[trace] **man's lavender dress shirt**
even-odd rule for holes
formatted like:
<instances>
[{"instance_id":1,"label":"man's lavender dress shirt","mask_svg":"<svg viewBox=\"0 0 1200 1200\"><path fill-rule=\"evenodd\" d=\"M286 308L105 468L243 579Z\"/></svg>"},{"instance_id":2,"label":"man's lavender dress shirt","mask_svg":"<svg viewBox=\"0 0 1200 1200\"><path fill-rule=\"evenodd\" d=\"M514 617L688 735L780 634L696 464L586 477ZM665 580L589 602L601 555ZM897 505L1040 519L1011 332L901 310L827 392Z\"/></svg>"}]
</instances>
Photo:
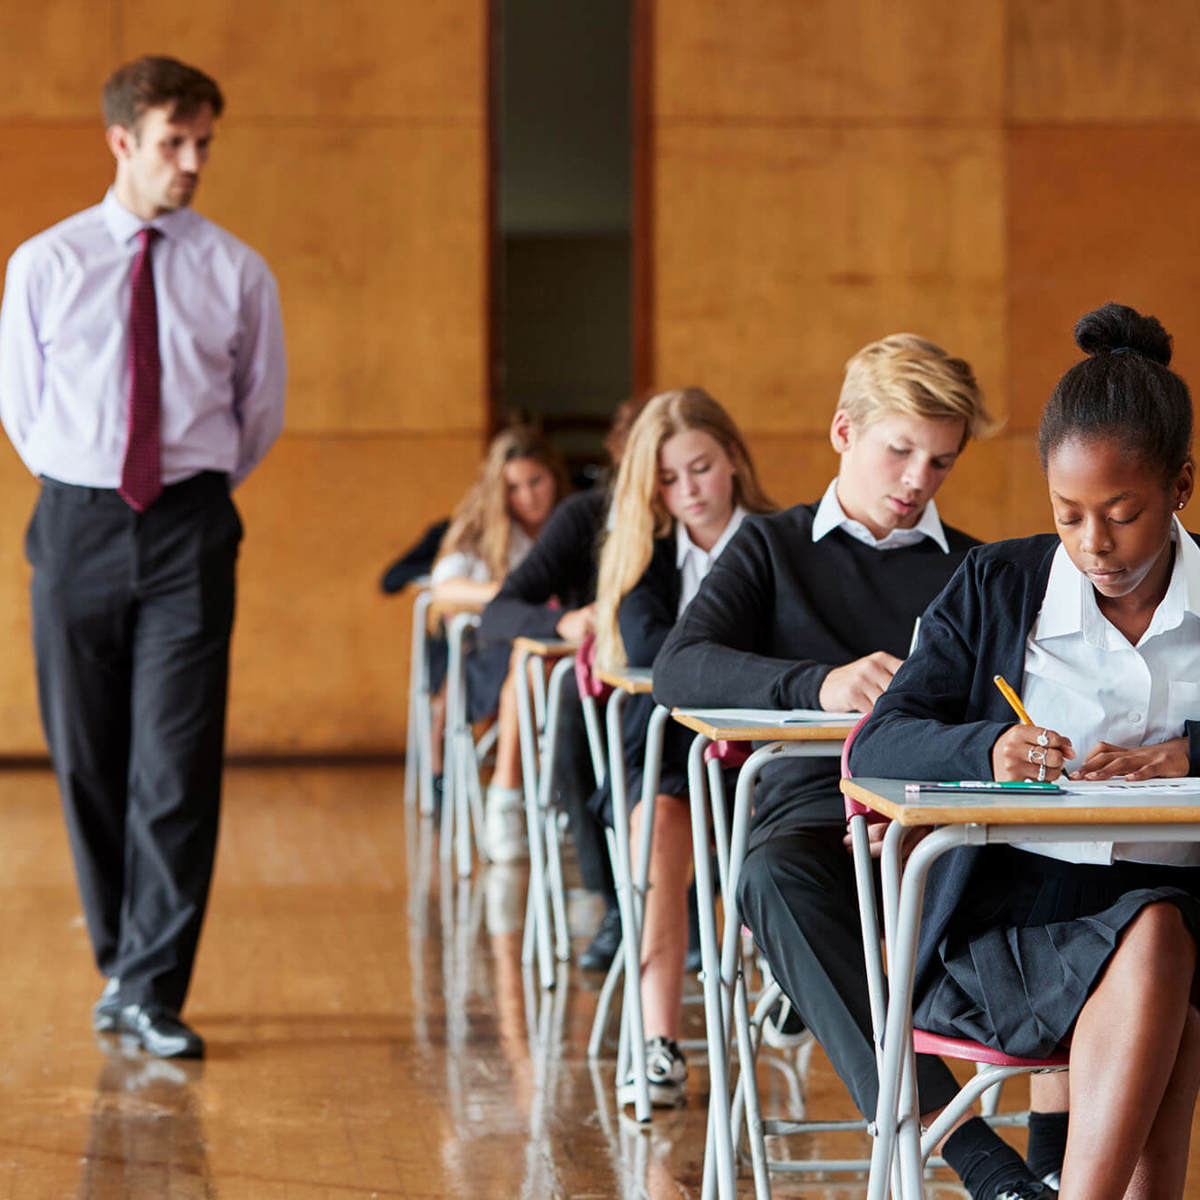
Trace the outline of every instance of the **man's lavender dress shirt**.
<instances>
[{"instance_id":1,"label":"man's lavender dress shirt","mask_svg":"<svg viewBox=\"0 0 1200 1200\"><path fill-rule=\"evenodd\" d=\"M129 396L128 325L131 274L143 222L119 203L111 189L101 203L70 217L20 245L9 261L0 317L0 420L28 469L75 485L117 488L126 446ZM155 218L151 223L161 233L153 257L162 375L162 479L169 485L206 470L228 473L232 486L242 481L265 454L282 428L286 367L276 284L263 259L252 248L187 207Z\"/></svg>"}]
</instances>

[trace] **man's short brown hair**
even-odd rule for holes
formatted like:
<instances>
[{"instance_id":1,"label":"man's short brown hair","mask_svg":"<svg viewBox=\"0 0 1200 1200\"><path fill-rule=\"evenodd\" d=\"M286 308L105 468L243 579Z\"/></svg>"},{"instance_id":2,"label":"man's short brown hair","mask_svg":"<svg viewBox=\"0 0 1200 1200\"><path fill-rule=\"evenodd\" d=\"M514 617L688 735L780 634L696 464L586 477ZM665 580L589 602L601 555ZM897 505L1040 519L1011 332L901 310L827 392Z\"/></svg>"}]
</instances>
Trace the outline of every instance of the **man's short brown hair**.
<instances>
[{"instance_id":1,"label":"man's short brown hair","mask_svg":"<svg viewBox=\"0 0 1200 1200\"><path fill-rule=\"evenodd\" d=\"M220 116L225 102L219 87L213 79L199 70L170 57L148 55L123 65L110 77L103 89L102 106L106 127L119 126L133 130L146 110L170 105L170 120L184 119L194 115L205 105L211 106L214 116Z\"/></svg>"}]
</instances>

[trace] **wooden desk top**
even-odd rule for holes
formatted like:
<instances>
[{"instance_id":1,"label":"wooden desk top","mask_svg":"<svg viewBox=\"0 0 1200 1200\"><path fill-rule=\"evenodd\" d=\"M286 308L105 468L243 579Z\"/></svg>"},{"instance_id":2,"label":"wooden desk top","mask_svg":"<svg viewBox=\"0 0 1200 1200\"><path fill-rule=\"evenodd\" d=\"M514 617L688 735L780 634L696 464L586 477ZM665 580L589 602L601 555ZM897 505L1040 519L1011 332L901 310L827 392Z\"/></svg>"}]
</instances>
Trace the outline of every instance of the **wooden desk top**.
<instances>
[{"instance_id":1,"label":"wooden desk top","mask_svg":"<svg viewBox=\"0 0 1200 1200\"><path fill-rule=\"evenodd\" d=\"M525 652L533 656L549 660L572 656L578 651L580 643L555 639L541 639L522 636L514 639L512 648L519 653Z\"/></svg>"},{"instance_id":2,"label":"wooden desk top","mask_svg":"<svg viewBox=\"0 0 1200 1200\"><path fill-rule=\"evenodd\" d=\"M429 612L431 620L436 621L447 622L454 617L462 614L477 615L481 614L485 606L483 602L468 602L440 603L435 601L430 606Z\"/></svg>"},{"instance_id":3,"label":"wooden desk top","mask_svg":"<svg viewBox=\"0 0 1200 1200\"><path fill-rule=\"evenodd\" d=\"M737 719L712 717L706 714L721 710L687 709L676 708L672 712L673 720L715 741L773 741L796 742L808 741L842 743L852 730L853 724L839 718L829 722L807 721L784 724L770 723L766 718L771 710L763 710L764 718L756 721L752 718Z\"/></svg>"},{"instance_id":4,"label":"wooden desk top","mask_svg":"<svg viewBox=\"0 0 1200 1200\"><path fill-rule=\"evenodd\" d=\"M905 826L973 824L1006 825L1054 824L1059 825L1200 823L1200 792L1171 792L1170 781L1161 781L1162 789L1142 786L1124 791L1032 794L995 792L921 793L909 798L905 792L906 781L874 778L861 778L841 781L842 792Z\"/></svg>"},{"instance_id":5,"label":"wooden desk top","mask_svg":"<svg viewBox=\"0 0 1200 1200\"><path fill-rule=\"evenodd\" d=\"M622 690L630 694L650 694L652 690L652 671L648 668L636 668L626 667L615 671L597 670L596 675L602 682L611 687Z\"/></svg>"}]
</instances>

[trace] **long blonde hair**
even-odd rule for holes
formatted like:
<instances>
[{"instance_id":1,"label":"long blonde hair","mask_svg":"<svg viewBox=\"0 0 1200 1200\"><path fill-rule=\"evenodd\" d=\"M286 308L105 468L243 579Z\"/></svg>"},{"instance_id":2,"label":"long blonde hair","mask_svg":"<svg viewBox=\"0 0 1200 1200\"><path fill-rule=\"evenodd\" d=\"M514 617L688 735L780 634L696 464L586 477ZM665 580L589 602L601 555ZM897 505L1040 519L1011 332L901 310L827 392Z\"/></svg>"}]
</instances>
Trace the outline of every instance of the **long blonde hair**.
<instances>
[{"instance_id":1,"label":"long blonde hair","mask_svg":"<svg viewBox=\"0 0 1200 1200\"><path fill-rule=\"evenodd\" d=\"M479 557L486 565L490 582L502 580L508 572L513 520L508 504L504 468L508 463L522 459L534 460L545 466L555 478L555 503L561 500L568 489L566 473L561 456L536 428L525 425L514 425L497 434L490 443L476 481L455 510L449 527L439 548L438 559L459 551Z\"/></svg>"},{"instance_id":2,"label":"long blonde hair","mask_svg":"<svg viewBox=\"0 0 1200 1200\"><path fill-rule=\"evenodd\" d=\"M642 577L652 557L654 540L669 533L673 523L659 492L659 453L663 443L676 434L694 430L709 434L726 452L734 468L732 502L751 512L769 512L776 507L761 487L747 447L735 423L718 402L700 388L690 387L659 393L647 403L630 430L614 488L607 530L599 559L596 610L597 664L608 669L619 669L628 661L618 625L618 611L621 601Z\"/></svg>"}]
</instances>

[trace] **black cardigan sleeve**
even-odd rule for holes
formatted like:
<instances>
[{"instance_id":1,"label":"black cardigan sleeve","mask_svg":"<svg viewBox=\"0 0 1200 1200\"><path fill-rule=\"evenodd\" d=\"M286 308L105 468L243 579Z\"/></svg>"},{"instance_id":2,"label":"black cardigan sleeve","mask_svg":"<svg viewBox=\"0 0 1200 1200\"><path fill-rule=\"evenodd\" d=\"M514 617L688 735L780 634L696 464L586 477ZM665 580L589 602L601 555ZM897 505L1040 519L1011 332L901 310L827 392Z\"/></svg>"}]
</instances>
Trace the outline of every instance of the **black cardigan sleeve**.
<instances>
[{"instance_id":1,"label":"black cardigan sleeve","mask_svg":"<svg viewBox=\"0 0 1200 1200\"><path fill-rule=\"evenodd\" d=\"M765 537L752 517L744 522L702 583L698 593L673 628L654 663L654 696L662 705L687 707L723 706L786 709L819 707L818 692L832 665L808 660L784 659L765 654L775 616L774 573Z\"/></svg>"},{"instance_id":2,"label":"black cardigan sleeve","mask_svg":"<svg viewBox=\"0 0 1200 1200\"><path fill-rule=\"evenodd\" d=\"M622 600L618 612L619 629L629 665L635 667L650 667L675 623L680 593L680 574L675 564L675 536L656 539L651 560L639 581Z\"/></svg>"},{"instance_id":3,"label":"black cardigan sleeve","mask_svg":"<svg viewBox=\"0 0 1200 1200\"><path fill-rule=\"evenodd\" d=\"M557 507L526 557L505 579L499 591L483 612L480 639L490 642L510 640L518 636L553 639L565 607L579 607L594 599L595 575L595 550L604 510L604 496L590 492L573 495ZM549 605L556 598L561 606Z\"/></svg>"}]
</instances>

